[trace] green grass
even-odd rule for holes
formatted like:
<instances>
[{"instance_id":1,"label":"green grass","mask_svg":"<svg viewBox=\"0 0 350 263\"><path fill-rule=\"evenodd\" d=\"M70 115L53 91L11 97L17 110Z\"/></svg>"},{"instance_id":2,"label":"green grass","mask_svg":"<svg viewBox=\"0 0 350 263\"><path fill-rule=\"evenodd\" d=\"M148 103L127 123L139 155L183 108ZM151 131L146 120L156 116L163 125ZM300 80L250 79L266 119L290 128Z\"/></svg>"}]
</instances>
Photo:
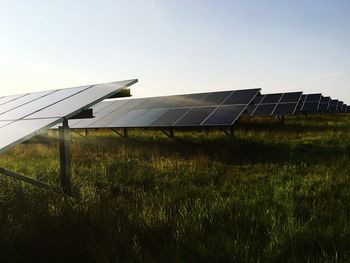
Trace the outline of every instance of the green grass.
<instances>
[{"instance_id":1,"label":"green grass","mask_svg":"<svg viewBox=\"0 0 350 263\"><path fill-rule=\"evenodd\" d=\"M315 116L286 118L286 125L260 120L242 120L233 140L218 131L176 133L176 139L172 140L157 131L130 131L130 139L126 140L108 131L94 131L85 139L75 135L72 143L74 198L68 199L0 175L0 261L116 262L342 262L350 260L350 115L331 116ZM22 144L0 157L0 166L53 185L59 185L59 166L57 141L49 144Z\"/></svg>"}]
</instances>

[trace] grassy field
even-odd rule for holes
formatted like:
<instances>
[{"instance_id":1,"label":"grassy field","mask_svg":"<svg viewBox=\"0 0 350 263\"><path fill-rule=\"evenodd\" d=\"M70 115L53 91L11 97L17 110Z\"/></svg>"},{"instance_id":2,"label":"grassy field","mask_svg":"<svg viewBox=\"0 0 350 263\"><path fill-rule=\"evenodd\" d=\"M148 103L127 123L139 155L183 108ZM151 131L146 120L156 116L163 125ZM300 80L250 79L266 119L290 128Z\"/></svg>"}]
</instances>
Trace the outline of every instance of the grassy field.
<instances>
[{"instance_id":1,"label":"grassy field","mask_svg":"<svg viewBox=\"0 0 350 263\"><path fill-rule=\"evenodd\" d=\"M258 120L254 122L243 121L237 129L235 140L218 131L176 133L176 138L172 140L157 131L130 131L130 139L124 139L108 131L92 132L87 139L73 135L73 166L74 198L68 199L0 175L0 261L75 262L289 262L350 262L350 115L316 116L286 118L286 125ZM59 185L59 175L58 143L54 142L49 144L22 144L0 157L0 166L54 185Z\"/></svg>"}]
</instances>

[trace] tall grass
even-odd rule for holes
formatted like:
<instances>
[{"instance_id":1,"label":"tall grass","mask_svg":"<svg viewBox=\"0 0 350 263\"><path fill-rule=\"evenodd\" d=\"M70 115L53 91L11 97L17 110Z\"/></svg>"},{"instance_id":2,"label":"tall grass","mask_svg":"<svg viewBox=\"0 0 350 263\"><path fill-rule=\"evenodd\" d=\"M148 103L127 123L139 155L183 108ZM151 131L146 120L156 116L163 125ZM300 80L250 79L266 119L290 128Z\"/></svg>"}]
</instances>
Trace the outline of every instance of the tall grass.
<instances>
[{"instance_id":1,"label":"tall grass","mask_svg":"<svg viewBox=\"0 0 350 263\"><path fill-rule=\"evenodd\" d=\"M5 177L0 177L0 258L4 261L36 261L123 262L127 261L158 262L335 262L350 261L350 117L345 115L332 116L287 117L285 125L265 120L242 120L233 141L218 130L207 133L180 132L173 141L156 131L132 131L128 140L107 131L92 131L87 139L74 136L72 144L74 197L69 199ZM59 185L58 146L56 142L46 144L24 144L1 156L0 166L43 181L53 185Z\"/></svg>"}]
</instances>

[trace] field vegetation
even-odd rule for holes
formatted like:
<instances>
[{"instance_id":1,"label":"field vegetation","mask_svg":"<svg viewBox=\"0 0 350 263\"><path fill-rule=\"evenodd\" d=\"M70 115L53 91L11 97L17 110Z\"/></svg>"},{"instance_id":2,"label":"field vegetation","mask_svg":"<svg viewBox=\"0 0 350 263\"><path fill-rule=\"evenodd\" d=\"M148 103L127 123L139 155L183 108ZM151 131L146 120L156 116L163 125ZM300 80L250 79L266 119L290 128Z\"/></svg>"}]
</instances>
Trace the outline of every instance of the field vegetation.
<instances>
[{"instance_id":1,"label":"field vegetation","mask_svg":"<svg viewBox=\"0 0 350 263\"><path fill-rule=\"evenodd\" d=\"M197 132L176 132L176 139L169 139L159 131L137 130L129 132L130 138L125 139L110 131L91 131L86 139L75 134L72 141L74 197L66 198L51 192L0 175L0 261L73 262L342 262L350 260L350 115L322 115L316 116L286 118L284 125L278 122L264 119L242 120L235 132L235 139L230 138L221 131ZM59 162L58 143L50 137L51 142L42 144L35 143L19 145L5 154L1 154L0 166L55 186L59 186Z\"/></svg>"}]
</instances>

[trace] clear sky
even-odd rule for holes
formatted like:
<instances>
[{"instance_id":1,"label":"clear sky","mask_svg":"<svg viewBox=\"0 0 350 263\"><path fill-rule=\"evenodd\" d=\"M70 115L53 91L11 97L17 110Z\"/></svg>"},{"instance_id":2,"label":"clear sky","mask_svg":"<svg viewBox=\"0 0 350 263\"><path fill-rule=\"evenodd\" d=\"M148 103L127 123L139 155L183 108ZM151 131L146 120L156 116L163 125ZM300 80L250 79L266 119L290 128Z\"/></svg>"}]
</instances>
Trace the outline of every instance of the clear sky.
<instances>
[{"instance_id":1,"label":"clear sky","mask_svg":"<svg viewBox=\"0 0 350 263\"><path fill-rule=\"evenodd\" d=\"M307 92L320 92L342 99L350 105L350 0L152 0L47 0L0 0L0 65L1 95L74 86L134 78L140 81L132 90L135 97L259 87L265 92L303 90Z\"/></svg>"}]
</instances>

